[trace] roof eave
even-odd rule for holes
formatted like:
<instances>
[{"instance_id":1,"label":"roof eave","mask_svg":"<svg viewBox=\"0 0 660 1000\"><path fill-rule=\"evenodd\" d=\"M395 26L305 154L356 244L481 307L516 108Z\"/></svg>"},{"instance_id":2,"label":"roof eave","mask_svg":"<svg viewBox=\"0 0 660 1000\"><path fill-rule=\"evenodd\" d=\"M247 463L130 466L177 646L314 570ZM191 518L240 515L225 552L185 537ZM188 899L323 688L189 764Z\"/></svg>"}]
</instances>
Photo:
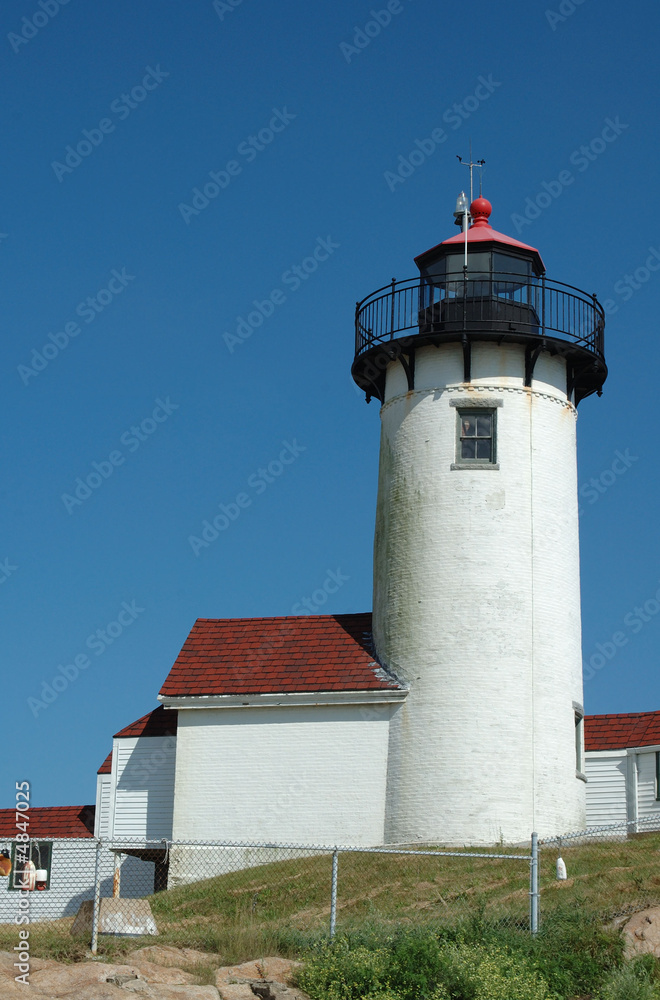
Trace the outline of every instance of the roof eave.
<instances>
[{"instance_id":1,"label":"roof eave","mask_svg":"<svg viewBox=\"0 0 660 1000\"><path fill-rule=\"evenodd\" d=\"M194 695L178 696L158 695L159 699L165 707L180 709L237 708L302 706L323 706L357 704L396 703L403 701L408 693L408 688L394 688L390 689L370 689L359 691L270 692L257 694L207 695Z\"/></svg>"},{"instance_id":2,"label":"roof eave","mask_svg":"<svg viewBox=\"0 0 660 1000\"><path fill-rule=\"evenodd\" d=\"M645 744L632 746L625 742L613 746L593 748L585 748L585 753L612 753L632 755L645 752L660 752L660 743L656 742Z\"/></svg>"}]
</instances>

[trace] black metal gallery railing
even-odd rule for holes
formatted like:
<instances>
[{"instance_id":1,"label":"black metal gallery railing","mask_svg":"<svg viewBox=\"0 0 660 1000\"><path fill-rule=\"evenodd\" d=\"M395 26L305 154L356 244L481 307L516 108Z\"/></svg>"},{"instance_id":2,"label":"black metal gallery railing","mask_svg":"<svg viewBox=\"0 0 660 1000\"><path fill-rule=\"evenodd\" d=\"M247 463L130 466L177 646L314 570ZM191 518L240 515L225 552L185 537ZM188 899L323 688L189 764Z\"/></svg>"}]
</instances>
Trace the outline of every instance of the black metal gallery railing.
<instances>
[{"instance_id":1,"label":"black metal gallery railing","mask_svg":"<svg viewBox=\"0 0 660 1000\"><path fill-rule=\"evenodd\" d=\"M522 338L533 337L559 339L604 359L604 311L597 298L569 285L542 278L530 278L509 273L493 273L487 275L449 280L423 277L391 282L356 304L356 359L373 347L398 339L409 331L432 339L443 334L452 337L463 332L482 333Z\"/></svg>"}]
</instances>

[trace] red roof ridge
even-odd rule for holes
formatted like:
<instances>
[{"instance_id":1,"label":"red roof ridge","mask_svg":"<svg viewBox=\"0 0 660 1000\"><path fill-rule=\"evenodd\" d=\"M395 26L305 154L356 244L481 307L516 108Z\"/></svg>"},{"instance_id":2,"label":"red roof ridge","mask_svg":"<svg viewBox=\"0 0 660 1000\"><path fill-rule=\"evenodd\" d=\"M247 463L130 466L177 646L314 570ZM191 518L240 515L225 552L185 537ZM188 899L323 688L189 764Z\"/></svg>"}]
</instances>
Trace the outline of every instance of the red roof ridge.
<instances>
[{"instance_id":1,"label":"red roof ridge","mask_svg":"<svg viewBox=\"0 0 660 1000\"><path fill-rule=\"evenodd\" d=\"M372 612L350 612L341 614L327 614L315 615L311 614L299 615L282 615L247 617L213 618L197 618L195 622L231 623L236 622L240 623L251 622L284 620L288 619L297 621L304 620L308 621L313 620L331 620L363 617L371 619Z\"/></svg>"}]
</instances>

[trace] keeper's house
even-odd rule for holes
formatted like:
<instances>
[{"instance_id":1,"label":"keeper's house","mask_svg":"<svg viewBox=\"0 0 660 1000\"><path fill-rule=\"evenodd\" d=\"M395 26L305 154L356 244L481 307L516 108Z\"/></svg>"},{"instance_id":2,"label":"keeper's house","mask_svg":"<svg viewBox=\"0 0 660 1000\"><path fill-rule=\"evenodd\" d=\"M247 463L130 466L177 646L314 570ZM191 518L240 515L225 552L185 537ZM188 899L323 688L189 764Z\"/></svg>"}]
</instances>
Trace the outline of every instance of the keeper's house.
<instances>
[{"instance_id":1,"label":"keeper's house","mask_svg":"<svg viewBox=\"0 0 660 1000\"><path fill-rule=\"evenodd\" d=\"M388 743L390 716L406 697L407 689L377 665L370 647L370 614L238 620L197 620L160 692L161 706L114 735L112 753L97 779L97 834L117 843L127 838L217 841L273 841L311 844L340 843L369 846L385 843Z\"/></svg>"},{"instance_id":2,"label":"keeper's house","mask_svg":"<svg viewBox=\"0 0 660 1000\"><path fill-rule=\"evenodd\" d=\"M660 711L653 712L586 716L584 721L585 759L584 770L587 777L587 824L590 828L618 823L629 823L631 832L644 831L645 824L654 825L653 820L660 822Z\"/></svg>"}]
</instances>

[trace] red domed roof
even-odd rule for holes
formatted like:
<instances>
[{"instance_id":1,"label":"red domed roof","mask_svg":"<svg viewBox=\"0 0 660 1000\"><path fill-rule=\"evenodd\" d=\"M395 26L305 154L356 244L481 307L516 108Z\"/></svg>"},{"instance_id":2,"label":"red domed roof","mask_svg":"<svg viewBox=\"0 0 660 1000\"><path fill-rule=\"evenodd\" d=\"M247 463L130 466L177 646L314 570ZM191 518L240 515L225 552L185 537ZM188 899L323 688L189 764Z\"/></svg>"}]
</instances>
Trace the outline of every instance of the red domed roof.
<instances>
[{"instance_id":1,"label":"red domed roof","mask_svg":"<svg viewBox=\"0 0 660 1000\"><path fill-rule=\"evenodd\" d=\"M493 229L490 224L489 219L492 209L490 202L482 196L474 200L470 207L470 213L473 221L467 231L467 239L468 245L484 242L495 243L525 251L536 255L541 272L545 270L541 257L537 249ZM419 267L422 259L444 247L451 247L457 245L464 245L466 238L466 233L460 232L414 258Z\"/></svg>"}]
</instances>

